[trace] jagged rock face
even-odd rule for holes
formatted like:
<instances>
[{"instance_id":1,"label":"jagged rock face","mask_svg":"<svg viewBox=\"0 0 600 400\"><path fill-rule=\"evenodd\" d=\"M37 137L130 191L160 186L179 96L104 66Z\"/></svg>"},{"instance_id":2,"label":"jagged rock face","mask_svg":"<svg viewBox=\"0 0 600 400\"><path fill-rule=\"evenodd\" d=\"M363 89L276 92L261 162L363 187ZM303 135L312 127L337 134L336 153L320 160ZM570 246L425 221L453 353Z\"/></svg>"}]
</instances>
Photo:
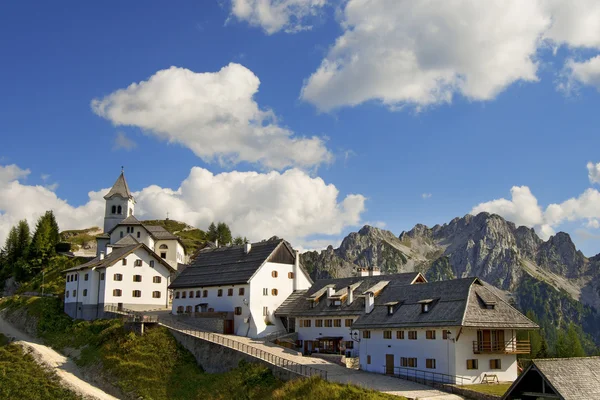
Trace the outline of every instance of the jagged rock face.
<instances>
[{"instance_id":1,"label":"jagged rock face","mask_svg":"<svg viewBox=\"0 0 600 400\"><path fill-rule=\"evenodd\" d=\"M577 250L569 235L563 232L559 232L548 240L540 245L536 260L538 264L544 266L553 272L568 278L576 278L580 277L586 273L588 261L582 253Z\"/></svg>"}]
</instances>

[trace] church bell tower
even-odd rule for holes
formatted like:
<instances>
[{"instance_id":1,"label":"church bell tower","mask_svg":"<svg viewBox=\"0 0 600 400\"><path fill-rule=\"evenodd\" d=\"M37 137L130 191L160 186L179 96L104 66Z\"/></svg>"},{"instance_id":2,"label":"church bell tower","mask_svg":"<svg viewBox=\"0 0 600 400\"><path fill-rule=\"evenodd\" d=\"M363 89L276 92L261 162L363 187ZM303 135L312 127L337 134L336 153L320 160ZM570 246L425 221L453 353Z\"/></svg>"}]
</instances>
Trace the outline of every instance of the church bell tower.
<instances>
[{"instance_id":1,"label":"church bell tower","mask_svg":"<svg viewBox=\"0 0 600 400\"><path fill-rule=\"evenodd\" d=\"M122 170L120 175L111 189L104 197L106 202L105 206L104 231L106 233L113 229L117 224L129 216L133 216L135 201L129 189L124 175L124 171Z\"/></svg>"}]
</instances>

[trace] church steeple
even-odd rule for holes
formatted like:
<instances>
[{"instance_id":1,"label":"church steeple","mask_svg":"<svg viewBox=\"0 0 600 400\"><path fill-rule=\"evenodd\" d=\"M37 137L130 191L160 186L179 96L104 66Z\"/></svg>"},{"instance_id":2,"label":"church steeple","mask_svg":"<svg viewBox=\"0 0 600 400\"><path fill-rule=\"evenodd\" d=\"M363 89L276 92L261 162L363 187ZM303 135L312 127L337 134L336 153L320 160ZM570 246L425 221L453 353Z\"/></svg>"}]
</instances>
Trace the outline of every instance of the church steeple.
<instances>
[{"instance_id":1,"label":"church steeple","mask_svg":"<svg viewBox=\"0 0 600 400\"><path fill-rule=\"evenodd\" d=\"M106 201L104 224L104 232L109 232L120 222L127 217L133 215L135 202L133 196L130 191L124 175L124 171L122 170L120 175L108 193L103 197Z\"/></svg>"}]
</instances>

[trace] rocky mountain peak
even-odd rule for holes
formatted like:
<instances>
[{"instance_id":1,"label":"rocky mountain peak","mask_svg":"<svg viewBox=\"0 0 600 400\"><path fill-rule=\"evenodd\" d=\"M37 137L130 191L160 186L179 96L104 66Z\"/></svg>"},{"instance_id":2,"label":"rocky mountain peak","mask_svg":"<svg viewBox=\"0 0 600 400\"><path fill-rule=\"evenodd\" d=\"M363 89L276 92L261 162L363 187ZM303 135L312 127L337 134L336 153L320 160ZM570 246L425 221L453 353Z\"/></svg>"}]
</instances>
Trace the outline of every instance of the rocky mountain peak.
<instances>
[{"instance_id":1,"label":"rocky mountain peak","mask_svg":"<svg viewBox=\"0 0 600 400\"><path fill-rule=\"evenodd\" d=\"M569 234L564 232L560 232L555 235L550 237L547 241L542 243L539 247L537 258L536 260L538 264L546 266L551 271L569 278L575 278L580 277L586 273L588 261L581 251L577 250Z\"/></svg>"}]
</instances>

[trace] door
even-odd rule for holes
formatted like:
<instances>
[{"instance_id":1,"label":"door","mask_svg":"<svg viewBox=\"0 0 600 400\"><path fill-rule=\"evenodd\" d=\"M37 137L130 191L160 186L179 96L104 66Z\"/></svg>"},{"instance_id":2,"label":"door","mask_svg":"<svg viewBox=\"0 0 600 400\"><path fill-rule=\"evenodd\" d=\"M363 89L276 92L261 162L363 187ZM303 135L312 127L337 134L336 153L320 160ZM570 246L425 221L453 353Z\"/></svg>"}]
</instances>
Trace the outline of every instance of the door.
<instances>
[{"instance_id":1,"label":"door","mask_svg":"<svg viewBox=\"0 0 600 400\"><path fill-rule=\"evenodd\" d=\"M394 355L392 354L386 354L386 358L385 356L386 362L386 372L384 372L388 375L393 375L394 373Z\"/></svg>"},{"instance_id":2,"label":"door","mask_svg":"<svg viewBox=\"0 0 600 400\"><path fill-rule=\"evenodd\" d=\"M491 351L491 334L490 330L483 330L482 333L482 341L480 345L482 350L485 351Z\"/></svg>"},{"instance_id":3,"label":"door","mask_svg":"<svg viewBox=\"0 0 600 400\"><path fill-rule=\"evenodd\" d=\"M496 331L495 332L495 340L493 344L493 349L496 351L502 350L502 352L505 348L504 334L504 330L498 330Z\"/></svg>"},{"instance_id":4,"label":"door","mask_svg":"<svg viewBox=\"0 0 600 400\"><path fill-rule=\"evenodd\" d=\"M234 332L234 321L232 320L224 320L224 334L233 334Z\"/></svg>"}]
</instances>

